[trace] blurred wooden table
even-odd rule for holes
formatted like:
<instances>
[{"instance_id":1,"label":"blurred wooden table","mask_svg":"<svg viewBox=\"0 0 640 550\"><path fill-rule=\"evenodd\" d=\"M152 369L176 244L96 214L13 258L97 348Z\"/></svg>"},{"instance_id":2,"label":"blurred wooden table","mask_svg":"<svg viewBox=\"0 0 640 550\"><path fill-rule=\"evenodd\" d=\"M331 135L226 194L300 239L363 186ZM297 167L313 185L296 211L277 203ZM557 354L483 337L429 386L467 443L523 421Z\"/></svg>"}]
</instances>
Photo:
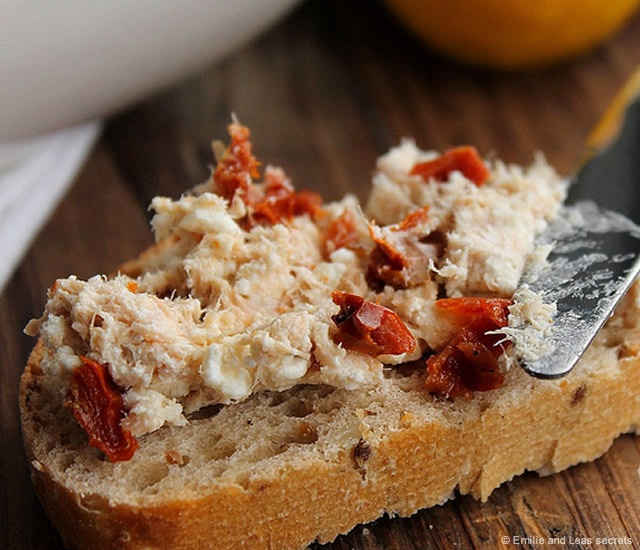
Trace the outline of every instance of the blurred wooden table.
<instances>
[{"instance_id":1,"label":"blurred wooden table","mask_svg":"<svg viewBox=\"0 0 640 550\"><path fill-rule=\"evenodd\" d=\"M1 296L0 408L2 423L0 446L0 547L14 549L54 549L62 546L31 490L22 446L16 402L18 378L33 341L20 332L28 320L42 312L46 288L58 277L74 273L82 277L107 272L151 243L146 206L157 193L177 197L181 191L207 178L212 160L210 140L225 137L232 111L252 130L256 154L262 162L283 166L298 186L319 190L331 200L351 191L364 198L375 159L404 136L414 137L423 148L439 148L466 143L475 144L484 155L497 155L510 162L529 163L538 148L562 173L569 173L578 161L586 137L599 116L640 60L640 15L603 48L573 63L542 71L514 74L495 74L461 67L426 52L398 27L379 4L362 0L350 2L309 0L265 34L197 76L112 118L74 185L32 247ZM350 549L499 548L504 537L527 549L538 538L565 537L567 548L596 547L596 537L629 537L623 548L640 547L640 442L631 436L622 436L602 459L545 479L529 473L503 486L483 505L465 496L407 519L382 519L366 527L359 527L326 548ZM569 544L569 538L590 537L593 544Z\"/></svg>"}]
</instances>

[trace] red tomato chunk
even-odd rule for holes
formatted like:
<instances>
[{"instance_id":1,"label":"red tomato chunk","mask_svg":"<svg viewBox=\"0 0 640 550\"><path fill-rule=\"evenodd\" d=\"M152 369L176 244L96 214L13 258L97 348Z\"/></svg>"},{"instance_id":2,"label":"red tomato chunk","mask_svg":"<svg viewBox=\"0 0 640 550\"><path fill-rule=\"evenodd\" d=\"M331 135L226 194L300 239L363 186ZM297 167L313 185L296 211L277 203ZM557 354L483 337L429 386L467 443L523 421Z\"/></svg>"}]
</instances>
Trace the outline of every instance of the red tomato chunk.
<instances>
[{"instance_id":1,"label":"red tomato chunk","mask_svg":"<svg viewBox=\"0 0 640 550\"><path fill-rule=\"evenodd\" d=\"M366 300L362 297L344 292L334 291L332 295L333 302L340 307L339 313L331 317L338 328L335 339L347 349L367 354L375 357L381 355L396 355L413 351L416 346L415 338L397 314L391 310L382 306Z\"/></svg>"},{"instance_id":2,"label":"red tomato chunk","mask_svg":"<svg viewBox=\"0 0 640 550\"><path fill-rule=\"evenodd\" d=\"M470 146L460 146L462 147L452 148L433 160L416 164L412 169L411 174L421 176L424 181L428 181L431 179L441 182L447 181L452 171L459 171L468 179L478 186L484 184L489 177L490 173L476 149Z\"/></svg>"},{"instance_id":3,"label":"red tomato chunk","mask_svg":"<svg viewBox=\"0 0 640 550\"><path fill-rule=\"evenodd\" d=\"M131 433L121 427L120 422L124 415L124 406L121 394L104 366L86 357L81 357L82 365L76 368L72 374L69 394L66 403L71 410L73 415L89 436L89 443L103 452L111 462L125 461L131 459L138 447L138 443Z\"/></svg>"},{"instance_id":4,"label":"red tomato chunk","mask_svg":"<svg viewBox=\"0 0 640 550\"><path fill-rule=\"evenodd\" d=\"M261 185L255 182L259 176L259 163L253 156L249 129L234 122L229 127L231 142L218 162L213 174L213 179L217 193L230 203L238 196L247 206L248 213L241 221L241 225L248 230L257 225L270 226L278 223L290 221L294 216L306 214L315 219L321 214L322 199L319 194L308 191L296 192L283 171L275 168L267 168L265 175L265 182Z\"/></svg>"},{"instance_id":5,"label":"red tomato chunk","mask_svg":"<svg viewBox=\"0 0 640 550\"><path fill-rule=\"evenodd\" d=\"M449 399L460 397L470 399L475 391L487 391L500 387L504 381L504 375L500 370L498 359L504 351L504 347L497 344L503 336L486 333L506 326L508 322L508 307L513 303L510 299L476 298L463 297L438 300L435 305L451 313L460 327L458 332L441 351L427 359L427 372L426 387L430 392Z\"/></svg>"}]
</instances>

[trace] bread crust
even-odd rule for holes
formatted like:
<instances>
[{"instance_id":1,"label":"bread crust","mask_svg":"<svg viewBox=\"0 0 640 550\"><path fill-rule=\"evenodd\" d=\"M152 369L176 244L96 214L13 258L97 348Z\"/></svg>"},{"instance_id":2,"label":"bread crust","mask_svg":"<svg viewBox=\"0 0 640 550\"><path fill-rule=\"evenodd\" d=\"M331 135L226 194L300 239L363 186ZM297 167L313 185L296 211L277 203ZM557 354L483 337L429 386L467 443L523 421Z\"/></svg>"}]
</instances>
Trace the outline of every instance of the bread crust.
<instances>
[{"instance_id":1,"label":"bread crust","mask_svg":"<svg viewBox=\"0 0 640 550\"><path fill-rule=\"evenodd\" d=\"M87 436L64 405L65 397L60 376L43 374L44 341L37 342L21 379L20 404L24 441L36 492L67 547L104 549L181 548L250 548L287 549L303 548L313 541L326 542L384 514L407 516L463 493L485 501L496 487L527 470L549 474L602 455L618 435L640 426L640 293L637 286L570 375L561 380L536 380L517 367L508 371L503 387L452 401L430 395L426 388L424 368L389 368L375 388L364 386L355 390L304 385L280 392L257 392L240 402L213 408L211 414L193 418L184 426L166 425L139 438L140 447L131 460L111 464L88 443ZM168 237L119 269L131 278L156 269L183 255L195 244L188 238ZM174 291L182 281L168 280L162 290Z\"/></svg>"},{"instance_id":2,"label":"bread crust","mask_svg":"<svg viewBox=\"0 0 640 550\"><path fill-rule=\"evenodd\" d=\"M84 472L86 479L78 484L75 462L85 460L88 465L100 460L75 429L71 415L61 407L62 397L53 395L43 386L40 366L42 343L35 346L21 380L20 403L25 444L35 488L51 520L69 548L82 548L90 539L92 548L302 548L316 539L322 543L385 514L407 516L451 498L456 492L484 500L501 484L528 470L548 474L600 457L620 434L635 430L640 424L640 323L634 303L638 293L637 285L576 368L563 380L535 380L516 367L509 372L504 387L475 396L470 402L435 400L423 392L424 406L414 406L416 388L394 392L411 396L412 402L393 399L374 410L386 393L370 396L371 411L361 408L362 394L357 406L344 399L342 405L359 430L336 442L332 454L309 441L304 453L291 456L286 452L259 463L248 479L214 477L200 484L200 490L171 490L148 496L134 490L124 497L93 489L92 476L102 476L101 472ZM168 428L153 434L155 444L166 439L166 450L172 447ZM56 451L73 449L73 464L60 463ZM57 440L61 424L67 426L75 435ZM199 431L220 420L214 415L193 429ZM233 405L239 419L250 403Z\"/></svg>"}]
</instances>

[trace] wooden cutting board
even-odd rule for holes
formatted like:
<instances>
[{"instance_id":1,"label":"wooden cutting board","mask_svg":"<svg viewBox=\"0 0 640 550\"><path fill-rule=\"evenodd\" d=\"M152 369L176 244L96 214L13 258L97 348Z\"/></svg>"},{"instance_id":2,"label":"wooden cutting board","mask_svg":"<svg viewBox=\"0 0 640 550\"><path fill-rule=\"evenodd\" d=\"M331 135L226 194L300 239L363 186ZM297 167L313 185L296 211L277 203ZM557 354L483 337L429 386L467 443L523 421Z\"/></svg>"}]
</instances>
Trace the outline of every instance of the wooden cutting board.
<instances>
[{"instance_id":1,"label":"wooden cutting board","mask_svg":"<svg viewBox=\"0 0 640 550\"><path fill-rule=\"evenodd\" d=\"M442 149L453 145L474 144L483 155L496 155L508 161L528 164L538 149L565 175L575 168L591 128L640 59L640 15L601 49L571 63L540 71L515 74L496 74L465 68L432 55L413 42L377 3L310 0L259 38L185 82L108 120L104 133L71 190L33 244L23 262L0 297L1 362L0 371L0 547L14 549L55 549L63 547L31 490L21 439L17 409L17 381L33 341L20 332L29 319L41 314L47 289L55 278L73 273L83 277L110 270L151 243L146 205L157 193L173 196L207 178L212 160L211 139L226 138L226 126L233 111L252 129L255 152L263 161L284 167L296 185L320 191L330 200L351 192L365 198L375 158L408 135L422 147ZM528 473L500 487L484 505L465 496L407 519L385 518L338 539L325 549L520 548L603 548L607 538L618 539L608 547L640 548L640 441L628 435L620 437L602 459L544 479Z\"/></svg>"}]
</instances>

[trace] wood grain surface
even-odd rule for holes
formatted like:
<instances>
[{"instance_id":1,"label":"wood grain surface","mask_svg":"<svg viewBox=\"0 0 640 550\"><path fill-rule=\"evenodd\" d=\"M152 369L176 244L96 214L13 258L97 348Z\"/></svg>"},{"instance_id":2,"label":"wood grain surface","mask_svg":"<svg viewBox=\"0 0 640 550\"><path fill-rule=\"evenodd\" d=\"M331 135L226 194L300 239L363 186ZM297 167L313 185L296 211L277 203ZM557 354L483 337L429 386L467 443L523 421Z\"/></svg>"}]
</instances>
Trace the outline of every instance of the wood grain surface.
<instances>
[{"instance_id":1,"label":"wood grain surface","mask_svg":"<svg viewBox=\"0 0 640 550\"><path fill-rule=\"evenodd\" d=\"M526 165L540 149L563 174L569 174L579 161L588 134L611 99L640 61L640 15L603 47L575 61L545 70L516 73L494 73L463 67L429 53L404 32L378 2L308 0L264 34L198 74L106 121L106 129L72 188L37 238L0 298L0 328L2 339L0 358L0 547L14 549L55 549L63 547L31 489L22 445L17 407L17 381L33 342L21 332L26 322L42 312L46 290L57 277L108 272L152 243L147 206L152 196L162 194L173 196L207 178L212 163L211 140L225 137L231 112L252 129L254 148L261 162L283 166L297 186L318 190L331 200L350 192L365 198L375 158L407 135L425 149L471 143L483 153ZM500 487L484 505L464 496L406 519L385 517L368 526L361 526L322 549L535 548L640 548L640 440L622 435L602 459L544 479L528 473ZM614 545L598 539L619 536Z\"/></svg>"}]
</instances>

